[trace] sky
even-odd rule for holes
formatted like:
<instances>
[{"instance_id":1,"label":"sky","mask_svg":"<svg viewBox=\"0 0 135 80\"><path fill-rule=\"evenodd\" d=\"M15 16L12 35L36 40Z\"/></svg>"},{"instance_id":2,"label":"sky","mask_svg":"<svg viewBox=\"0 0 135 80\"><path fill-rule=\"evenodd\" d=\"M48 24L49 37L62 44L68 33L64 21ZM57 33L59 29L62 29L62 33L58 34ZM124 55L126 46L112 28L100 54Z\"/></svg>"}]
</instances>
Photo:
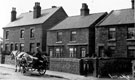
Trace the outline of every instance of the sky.
<instances>
[{"instance_id":1,"label":"sky","mask_svg":"<svg viewBox=\"0 0 135 80\"><path fill-rule=\"evenodd\" d=\"M131 0L1 0L0 3L0 37L3 37L3 30L2 28L4 27L10 22L11 18L11 13L12 7L15 7L17 12L17 16L18 16L22 13L29 12L30 10L33 11L33 8L35 4L35 2L40 2L40 5L42 9L52 8L50 7L55 6L62 6L68 15L69 16L79 15L80 13L80 9L82 5L82 3L87 3L88 6L90 10L90 13L107 12L109 13L111 10L116 10L120 9L131 8Z\"/></svg>"}]
</instances>

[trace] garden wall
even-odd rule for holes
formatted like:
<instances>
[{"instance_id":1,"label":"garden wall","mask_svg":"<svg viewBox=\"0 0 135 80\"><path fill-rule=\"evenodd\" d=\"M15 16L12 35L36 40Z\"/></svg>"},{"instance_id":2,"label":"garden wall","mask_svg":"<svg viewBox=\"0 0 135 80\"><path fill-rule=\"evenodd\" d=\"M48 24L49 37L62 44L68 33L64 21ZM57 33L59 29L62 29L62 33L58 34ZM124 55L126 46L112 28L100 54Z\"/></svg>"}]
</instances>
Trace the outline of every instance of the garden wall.
<instances>
[{"instance_id":1,"label":"garden wall","mask_svg":"<svg viewBox=\"0 0 135 80\"><path fill-rule=\"evenodd\" d=\"M81 59L65 58L50 58L50 70L62 72L72 73L75 74L80 74L80 70L81 68L80 67Z\"/></svg>"}]
</instances>

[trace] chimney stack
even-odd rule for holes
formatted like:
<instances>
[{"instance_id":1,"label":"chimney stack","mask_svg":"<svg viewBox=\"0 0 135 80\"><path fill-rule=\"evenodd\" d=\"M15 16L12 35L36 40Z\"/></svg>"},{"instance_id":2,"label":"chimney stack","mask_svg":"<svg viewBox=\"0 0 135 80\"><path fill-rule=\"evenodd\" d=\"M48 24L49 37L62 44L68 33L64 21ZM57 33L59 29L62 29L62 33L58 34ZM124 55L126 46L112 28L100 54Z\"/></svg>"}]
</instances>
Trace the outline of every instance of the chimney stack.
<instances>
[{"instance_id":1,"label":"chimney stack","mask_svg":"<svg viewBox=\"0 0 135 80\"><path fill-rule=\"evenodd\" d=\"M35 2L35 5L33 9L34 9L33 14L33 18L37 18L41 16L41 10L40 3L39 2Z\"/></svg>"},{"instance_id":2,"label":"chimney stack","mask_svg":"<svg viewBox=\"0 0 135 80\"><path fill-rule=\"evenodd\" d=\"M82 3L82 7L80 11L81 11L81 16L85 16L89 15L89 9L87 4L86 3Z\"/></svg>"},{"instance_id":3,"label":"chimney stack","mask_svg":"<svg viewBox=\"0 0 135 80\"><path fill-rule=\"evenodd\" d=\"M17 11L16 13L16 8L13 7L11 13L11 22L12 22L16 20L16 15Z\"/></svg>"},{"instance_id":4,"label":"chimney stack","mask_svg":"<svg viewBox=\"0 0 135 80\"><path fill-rule=\"evenodd\" d=\"M131 0L132 5L132 9L134 9L135 4L134 6L134 0Z\"/></svg>"}]
</instances>

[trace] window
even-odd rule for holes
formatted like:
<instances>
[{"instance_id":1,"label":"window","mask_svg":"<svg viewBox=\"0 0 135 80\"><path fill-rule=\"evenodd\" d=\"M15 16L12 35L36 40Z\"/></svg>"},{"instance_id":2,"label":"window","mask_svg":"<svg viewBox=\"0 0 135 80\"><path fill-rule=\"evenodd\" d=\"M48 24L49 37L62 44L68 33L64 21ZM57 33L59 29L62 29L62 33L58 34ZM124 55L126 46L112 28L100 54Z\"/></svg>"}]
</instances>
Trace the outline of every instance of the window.
<instances>
[{"instance_id":1,"label":"window","mask_svg":"<svg viewBox=\"0 0 135 80\"><path fill-rule=\"evenodd\" d=\"M58 57L62 57L62 53L63 51L62 47L59 47L55 48L55 54L56 52L55 57L60 58Z\"/></svg>"},{"instance_id":2,"label":"window","mask_svg":"<svg viewBox=\"0 0 135 80\"><path fill-rule=\"evenodd\" d=\"M75 47L70 47L69 50L70 55L68 56L71 58L76 58L76 54L77 50Z\"/></svg>"},{"instance_id":3,"label":"window","mask_svg":"<svg viewBox=\"0 0 135 80\"><path fill-rule=\"evenodd\" d=\"M36 29L32 28L30 30L30 38L34 38L34 34L35 30Z\"/></svg>"},{"instance_id":4,"label":"window","mask_svg":"<svg viewBox=\"0 0 135 80\"><path fill-rule=\"evenodd\" d=\"M81 58L86 57L86 52L87 52L86 48L82 47L81 50Z\"/></svg>"},{"instance_id":5,"label":"window","mask_svg":"<svg viewBox=\"0 0 135 80\"><path fill-rule=\"evenodd\" d=\"M116 38L116 29L114 28L109 28L109 31L108 38L111 39L115 40Z\"/></svg>"},{"instance_id":6,"label":"window","mask_svg":"<svg viewBox=\"0 0 135 80\"><path fill-rule=\"evenodd\" d=\"M34 44L34 43L30 43L30 53L34 53L35 51L34 47L35 49Z\"/></svg>"},{"instance_id":7,"label":"window","mask_svg":"<svg viewBox=\"0 0 135 80\"><path fill-rule=\"evenodd\" d=\"M13 44L11 44L10 47L10 51L13 51Z\"/></svg>"},{"instance_id":8,"label":"window","mask_svg":"<svg viewBox=\"0 0 135 80\"><path fill-rule=\"evenodd\" d=\"M15 50L18 50L18 45L19 44L15 43Z\"/></svg>"},{"instance_id":9,"label":"window","mask_svg":"<svg viewBox=\"0 0 135 80\"><path fill-rule=\"evenodd\" d=\"M20 46L20 51L24 51L24 43L21 43Z\"/></svg>"},{"instance_id":10,"label":"window","mask_svg":"<svg viewBox=\"0 0 135 80\"><path fill-rule=\"evenodd\" d=\"M6 39L9 39L9 31L6 31L6 37L5 35Z\"/></svg>"},{"instance_id":11,"label":"window","mask_svg":"<svg viewBox=\"0 0 135 80\"><path fill-rule=\"evenodd\" d=\"M106 53L107 58L108 57L112 57L112 54L115 54L116 47L114 46L110 46L109 45L108 50Z\"/></svg>"},{"instance_id":12,"label":"window","mask_svg":"<svg viewBox=\"0 0 135 80\"><path fill-rule=\"evenodd\" d=\"M20 33L20 38L24 38L24 30L21 30Z\"/></svg>"},{"instance_id":13,"label":"window","mask_svg":"<svg viewBox=\"0 0 135 80\"><path fill-rule=\"evenodd\" d=\"M135 46L128 46L127 57L130 57L135 58Z\"/></svg>"},{"instance_id":14,"label":"window","mask_svg":"<svg viewBox=\"0 0 135 80\"><path fill-rule=\"evenodd\" d=\"M57 42L62 42L62 32L57 32Z\"/></svg>"},{"instance_id":15,"label":"window","mask_svg":"<svg viewBox=\"0 0 135 80\"><path fill-rule=\"evenodd\" d=\"M51 48L49 48L49 56L52 57L53 57L53 49Z\"/></svg>"},{"instance_id":16,"label":"window","mask_svg":"<svg viewBox=\"0 0 135 80\"><path fill-rule=\"evenodd\" d=\"M130 39L135 39L135 27L130 28L132 27L128 28L127 38Z\"/></svg>"},{"instance_id":17,"label":"window","mask_svg":"<svg viewBox=\"0 0 135 80\"><path fill-rule=\"evenodd\" d=\"M9 51L9 44L5 44L5 50L8 51Z\"/></svg>"},{"instance_id":18,"label":"window","mask_svg":"<svg viewBox=\"0 0 135 80\"><path fill-rule=\"evenodd\" d=\"M105 53L104 55L104 46L99 46L98 49L98 56L100 57L104 57Z\"/></svg>"},{"instance_id":19,"label":"window","mask_svg":"<svg viewBox=\"0 0 135 80\"><path fill-rule=\"evenodd\" d=\"M76 41L76 36L77 32L75 31L71 31L71 34L70 41Z\"/></svg>"}]
</instances>

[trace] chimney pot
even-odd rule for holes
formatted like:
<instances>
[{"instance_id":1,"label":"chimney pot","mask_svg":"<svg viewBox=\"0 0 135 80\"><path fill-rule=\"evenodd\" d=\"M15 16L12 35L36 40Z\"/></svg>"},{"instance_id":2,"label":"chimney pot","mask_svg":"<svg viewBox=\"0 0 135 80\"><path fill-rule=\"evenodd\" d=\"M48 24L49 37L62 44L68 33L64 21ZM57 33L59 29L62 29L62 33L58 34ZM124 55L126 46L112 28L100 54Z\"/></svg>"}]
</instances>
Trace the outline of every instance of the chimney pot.
<instances>
[{"instance_id":1,"label":"chimney pot","mask_svg":"<svg viewBox=\"0 0 135 80\"><path fill-rule=\"evenodd\" d=\"M16 20L16 15L17 11L16 13L16 8L14 7L12 7L11 16L11 22Z\"/></svg>"},{"instance_id":2,"label":"chimney pot","mask_svg":"<svg viewBox=\"0 0 135 80\"><path fill-rule=\"evenodd\" d=\"M56 8L56 6L52 6L52 8Z\"/></svg>"},{"instance_id":3,"label":"chimney pot","mask_svg":"<svg viewBox=\"0 0 135 80\"><path fill-rule=\"evenodd\" d=\"M81 16L85 16L89 15L89 9L87 4L86 3L82 3L82 7L80 11L81 11Z\"/></svg>"}]
</instances>

